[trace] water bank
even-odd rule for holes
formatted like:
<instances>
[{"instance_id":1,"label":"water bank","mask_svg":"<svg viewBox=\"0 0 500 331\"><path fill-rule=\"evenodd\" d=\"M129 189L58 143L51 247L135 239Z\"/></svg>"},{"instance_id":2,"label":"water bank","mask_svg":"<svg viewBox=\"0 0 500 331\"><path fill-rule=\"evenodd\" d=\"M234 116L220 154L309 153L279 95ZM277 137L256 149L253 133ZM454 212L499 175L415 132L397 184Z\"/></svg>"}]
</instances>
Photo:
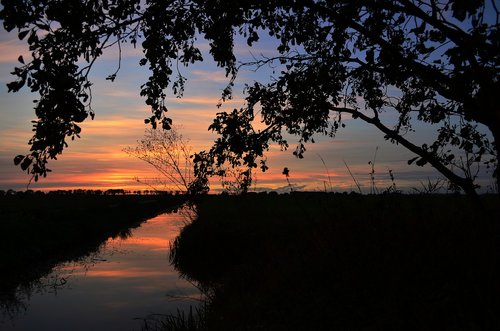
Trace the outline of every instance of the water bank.
<instances>
[{"instance_id":1,"label":"water bank","mask_svg":"<svg viewBox=\"0 0 500 331\"><path fill-rule=\"evenodd\" d=\"M199 283L209 294L203 330L398 330L493 329L500 326L495 312L500 310L499 259L495 234L481 229L481 218L489 214L478 212L464 196L436 195L404 195L368 196L314 193L286 195L208 196L198 202L199 218L183 229L174 244L171 259L183 275ZM483 197L487 206L495 208L496 197Z\"/></svg>"},{"instance_id":2,"label":"water bank","mask_svg":"<svg viewBox=\"0 0 500 331\"><path fill-rule=\"evenodd\" d=\"M46 275L58 264L70 261L76 261L95 252L108 238L127 237L131 229L138 226L147 219L169 210L173 210L185 200L182 196L97 196L73 194L75 195L38 195L4 196L0 197L0 232L2 236L0 244L0 306L5 310L23 304L23 298L39 288L37 280Z\"/></svg>"}]
</instances>

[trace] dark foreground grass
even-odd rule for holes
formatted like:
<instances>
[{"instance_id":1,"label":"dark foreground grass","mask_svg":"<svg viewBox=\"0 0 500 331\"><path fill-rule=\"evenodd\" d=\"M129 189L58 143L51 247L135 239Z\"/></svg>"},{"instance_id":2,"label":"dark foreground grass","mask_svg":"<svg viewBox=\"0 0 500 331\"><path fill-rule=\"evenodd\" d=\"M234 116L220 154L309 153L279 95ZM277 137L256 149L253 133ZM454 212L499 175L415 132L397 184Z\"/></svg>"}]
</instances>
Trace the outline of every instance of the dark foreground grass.
<instances>
[{"instance_id":1,"label":"dark foreground grass","mask_svg":"<svg viewBox=\"0 0 500 331\"><path fill-rule=\"evenodd\" d=\"M63 262L77 260L96 251L104 241L111 237L127 236L131 228L139 226L143 221L160 213L174 208L183 202L185 198L178 196L142 196L138 195L116 196L74 194L70 195L41 195L33 194L25 195L19 194L0 197L0 303L3 309L14 309L19 300L18 294L37 290L36 285L37 279L49 273L56 264Z\"/></svg>"},{"instance_id":2,"label":"dark foreground grass","mask_svg":"<svg viewBox=\"0 0 500 331\"><path fill-rule=\"evenodd\" d=\"M495 215L495 197L482 197L490 211L479 211L471 206L465 197L440 195L397 195L373 196L318 194L295 194L286 196L254 195L238 197L207 196L198 205L199 218L184 228L174 244L171 259L175 266L187 277L198 282L209 294L204 319L204 329L213 330L487 330L500 329L500 269L498 245L498 226L493 220Z\"/></svg>"}]
</instances>

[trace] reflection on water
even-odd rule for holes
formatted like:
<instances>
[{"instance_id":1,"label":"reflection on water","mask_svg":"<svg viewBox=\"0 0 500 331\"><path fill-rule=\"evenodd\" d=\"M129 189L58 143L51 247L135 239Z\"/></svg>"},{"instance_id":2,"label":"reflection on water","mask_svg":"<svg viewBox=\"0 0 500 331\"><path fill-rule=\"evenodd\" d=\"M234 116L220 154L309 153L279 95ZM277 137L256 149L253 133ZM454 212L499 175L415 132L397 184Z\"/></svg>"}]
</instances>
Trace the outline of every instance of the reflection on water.
<instances>
[{"instance_id":1,"label":"reflection on water","mask_svg":"<svg viewBox=\"0 0 500 331\"><path fill-rule=\"evenodd\" d=\"M58 284L65 284L33 295L30 299L25 313L8 321L0 322L0 330L138 330L142 323L133 317L144 317L152 313L165 313L174 312L178 309L188 308L199 295L198 290L188 282L180 278L177 272L169 265L168 256L169 243L174 240L185 221L185 210L178 213L163 214L145 222L138 228L132 230L130 237L110 239L96 255L89 257L82 263L70 263L59 266L47 279L51 283L55 278Z\"/></svg>"}]
</instances>

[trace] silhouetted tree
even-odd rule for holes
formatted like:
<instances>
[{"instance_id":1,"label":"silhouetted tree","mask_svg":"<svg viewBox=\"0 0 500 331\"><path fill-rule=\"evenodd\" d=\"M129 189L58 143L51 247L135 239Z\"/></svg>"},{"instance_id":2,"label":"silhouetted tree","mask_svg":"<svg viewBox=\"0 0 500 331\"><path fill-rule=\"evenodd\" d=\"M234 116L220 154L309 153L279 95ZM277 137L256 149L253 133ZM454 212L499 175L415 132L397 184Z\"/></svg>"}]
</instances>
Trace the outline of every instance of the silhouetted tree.
<instances>
[{"instance_id":1,"label":"silhouetted tree","mask_svg":"<svg viewBox=\"0 0 500 331\"><path fill-rule=\"evenodd\" d=\"M484 163L494 167L494 174L499 184L498 164L500 131L499 86L499 12L495 0L366 0L362 1L322 0L219 1L211 0L173 0L144 2L139 0L33 1L2 0L3 7L0 16L7 31L18 30L19 39L26 39L32 53L32 59L19 58L20 66L13 71L18 80L8 84L9 91L17 91L25 85L41 95L35 106L36 116L30 154L17 156L14 162L36 178L47 173L46 162L61 153L66 144L65 139L78 137L81 130L78 123L95 114L91 107L91 84L89 74L96 59L113 44L120 50L124 43L143 46L144 55L139 64L149 68L151 75L140 91L153 113L146 123L169 129L172 122L167 115L165 92L168 86L182 96L185 79L177 68L204 60L196 43L197 37L209 41L210 54L219 66L225 69L229 83L222 96L222 101L231 97L234 80L240 67L234 51L234 37L240 34L251 47L264 34L276 40L276 56L257 58L251 65L258 68L272 63L278 69L271 83L255 83L246 89L246 107L219 113L210 128L221 135L213 147L195 156L196 186L206 189L206 176L222 171L224 164L266 169L264 154L272 141L285 149L289 147L284 132L298 136L299 142L294 154L301 158L314 134L335 135L347 116L365 121L382 131L386 139L405 147L418 156L408 161L420 166L429 163L452 183L471 195L475 194L475 166ZM419 145L411 141L407 133L412 131L416 120L440 126L432 144ZM258 111L266 129L256 130L252 124ZM382 121L380 114L392 110L394 122ZM477 124L485 125L492 132L492 142ZM115 71L107 78L112 81L117 77Z\"/></svg>"},{"instance_id":2,"label":"silhouetted tree","mask_svg":"<svg viewBox=\"0 0 500 331\"><path fill-rule=\"evenodd\" d=\"M126 153L139 159L151 165L161 174L163 178L156 180L159 182L154 184L160 184L164 186L172 186L176 190L184 192L188 191L193 179L193 167L191 155L192 151L188 140L184 138L180 132L175 126L168 130L159 130L147 129L143 138L137 142L137 146L124 149Z\"/></svg>"}]
</instances>

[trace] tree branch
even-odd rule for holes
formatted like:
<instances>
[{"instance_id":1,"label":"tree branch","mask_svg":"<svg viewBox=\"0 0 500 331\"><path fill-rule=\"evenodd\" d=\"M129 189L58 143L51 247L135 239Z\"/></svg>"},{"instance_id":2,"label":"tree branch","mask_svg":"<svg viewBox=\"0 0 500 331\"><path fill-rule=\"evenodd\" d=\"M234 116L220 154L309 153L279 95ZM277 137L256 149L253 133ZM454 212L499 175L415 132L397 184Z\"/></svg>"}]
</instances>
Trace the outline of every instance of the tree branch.
<instances>
[{"instance_id":1,"label":"tree branch","mask_svg":"<svg viewBox=\"0 0 500 331\"><path fill-rule=\"evenodd\" d=\"M452 182L457 184L468 194L475 196L477 195L472 181L466 178L461 177L457 175L445 166L440 161L436 156L417 146L406 139L395 131L386 126L377 118L372 118L357 110L348 108L334 107L332 105L331 110L343 113L351 114L355 118L359 118L368 123L373 125L385 134L387 139L393 140L402 145L412 152L418 155L428 162L437 170Z\"/></svg>"}]
</instances>

